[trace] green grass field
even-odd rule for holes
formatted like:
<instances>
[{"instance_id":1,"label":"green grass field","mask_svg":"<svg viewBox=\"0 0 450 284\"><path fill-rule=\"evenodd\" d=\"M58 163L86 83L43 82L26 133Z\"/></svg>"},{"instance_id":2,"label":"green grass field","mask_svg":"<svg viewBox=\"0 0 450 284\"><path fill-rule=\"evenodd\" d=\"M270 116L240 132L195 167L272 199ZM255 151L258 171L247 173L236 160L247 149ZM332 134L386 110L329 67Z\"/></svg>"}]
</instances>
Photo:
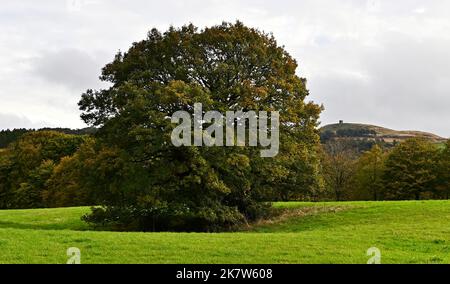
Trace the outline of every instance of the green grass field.
<instances>
[{"instance_id":1,"label":"green grass field","mask_svg":"<svg viewBox=\"0 0 450 284\"><path fill-rule=\"evenodd\" d=\"M283 263L366 263L369 258L366 254L367 248L378 247L382 254L382 263L450 263L450 201L425 201L423 202L390 202L310 203L276 203L277 207L290 209L289 213L273 221L255 225L242 232L213 234L197 233L126 233L89 231L89 227L80 220L80 216L89 211L89 208L79 208L0 211L0 263L67 263L66 249L70 247L78 247L81 251L81 263L216 263L220 264L237 263L242 264L253 263L260 264Z\"/></svg>"}]
</instances>

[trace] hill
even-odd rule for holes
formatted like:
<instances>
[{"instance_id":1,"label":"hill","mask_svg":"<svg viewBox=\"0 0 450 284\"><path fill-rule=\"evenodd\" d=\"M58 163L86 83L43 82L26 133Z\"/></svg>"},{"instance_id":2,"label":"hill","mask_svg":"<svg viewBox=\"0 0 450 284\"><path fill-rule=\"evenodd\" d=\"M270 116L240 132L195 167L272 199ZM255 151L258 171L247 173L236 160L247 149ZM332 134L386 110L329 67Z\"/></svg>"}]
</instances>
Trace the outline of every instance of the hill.
<instances>
[{"instance_id":1,"label":"hill","mask_svg":"<svg viewBox=\"0 0 450 284\"><path fill-rule=\"evenodd\" d=\"M450 201L412 201L405 202L277 203L276 207L286 210L284 215L278 219L255 225L241 232L221 233L137 233L93 231L79 219L89 208L40 209L32 210L0 210L0 263L66 263L67 259L66 250L71 247L79 248L81 252L81 263L159 263L200 264L295 263L316 263L320 264L337 263L366 263L369 258L366 253L369 248L376 247L381 251L381 262L385 264L394 263L450 263Z\"/></svg>"},{"instance_id":2,"label":"hill","mask_svg":"<svg viewBox=\"0 0 450 284\"><path fill-rule=\"evenodd\" d=\"M437 135L430 133L419 131L399 131L386 128L378 126L362 124L350 123L341 123L337 124L333 124L327 125L321 128L321 134L333 134L338 137L361 138L377 139L381 139L386 142L391 143L395 141L400 141L405 140L411 138L419 137L427 139L437 143L445 141L446 139Z\"/></svg>"}]
</instances>

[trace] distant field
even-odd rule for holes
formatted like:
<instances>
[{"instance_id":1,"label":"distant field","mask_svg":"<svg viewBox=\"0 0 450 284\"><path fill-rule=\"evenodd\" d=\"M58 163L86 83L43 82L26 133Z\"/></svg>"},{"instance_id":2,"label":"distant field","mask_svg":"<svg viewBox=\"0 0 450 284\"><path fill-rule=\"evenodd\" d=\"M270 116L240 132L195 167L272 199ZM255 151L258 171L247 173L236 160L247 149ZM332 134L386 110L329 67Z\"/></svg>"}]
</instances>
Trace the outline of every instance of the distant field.
<instances>
[{"instance_id":1,"label":"distant field","mask_svg":"<svg viewBox=\"0 0 450 284\"><path fill-rule=\"evenodd\" d=\"M79 219L89 208L78 208L0 211L0 263L67 263L66 249L70 247L78 247L81 251L81 263L285 263L366 263L368 259L366 252L369 247L378 247L382 254L382 263L450 263L450 201L427 201L425 202L390 202L310 203L276 203L277 208L290 208L289 213L277 220L256 225L244 232L212 234L184 233L126 233L87 231L89 227Z\"/></svg>"}]
</instances>

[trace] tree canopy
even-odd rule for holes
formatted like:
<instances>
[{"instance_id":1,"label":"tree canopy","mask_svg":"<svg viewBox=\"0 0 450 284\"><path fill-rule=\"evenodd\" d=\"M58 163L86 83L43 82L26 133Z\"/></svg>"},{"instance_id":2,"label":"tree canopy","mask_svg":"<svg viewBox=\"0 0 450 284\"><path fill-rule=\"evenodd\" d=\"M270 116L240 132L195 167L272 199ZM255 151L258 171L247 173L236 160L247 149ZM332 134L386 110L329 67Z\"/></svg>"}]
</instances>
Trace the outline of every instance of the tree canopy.
<instances>
[{"instance_id":1,"label":"tree canopy","mask_svg":"<svg viewBox=\"0 0 450 284\"><path fill-rule=\"evenodd\" d=\"M423 139L417 138L410 139L400 144L393 149L386 161L384 175L384 183L387 198L401 200L416 199L420 199L423 194L431 192L433 188L433 184L436 177L435 165L437 150L435 146Z\"/></svg>"},{"instance_id":2,"label":"tree canopy","mask_svg":"<svg viewBox=\"0 0 450 284\"><path fill-rule=\"evenodd\" d=\"M25 134L16 141L10 144L8 148L0 153L0 208L30 208L45 207L48 205L44 199L44 193L48 179L52 176L54 168L63 158L74 154L85 140L84 136L69 135L50 131L39 131Z\"/></svg>"},{"instance_id":3,"label":"tree canopy","mask_svg":"<svg viewBox=\"0 0 450 284\"><path fill-rule=\"evenodd\" d=\"M105 90L89 90L83 95L79 104L83 120L90 125L101 127L97 136L100 142L120 153L123 169L141 173L138 176L143 181L124 184L114 190L121 192L126 191L126 201L106 199L104 203L107 212L138 212L135 217L145 222L151 220L151 229L211 230L227 227L256 218L266 211L262 201L282 188L306 194L317 186L318 171L316 150L319 140L317 125L321 107L304 99L309 95L305 86L306 80L296 76L297 63L276 41L273 36L245 26L239 22L233 24L226 23L201 30L192 25L174 28L162 33L155 29L149 31L147 39L136 43L126 52L117 54L114 61L104 67L101 78L113 85ZM247 147L174 147L170 140L170 133L174 126L167 117L178 111L192 112L194 103L203 103L203 111L279 111L281 124L280 135L281 153L274 159L261 159L257 148Z\"/></svg>"}]
</instances>

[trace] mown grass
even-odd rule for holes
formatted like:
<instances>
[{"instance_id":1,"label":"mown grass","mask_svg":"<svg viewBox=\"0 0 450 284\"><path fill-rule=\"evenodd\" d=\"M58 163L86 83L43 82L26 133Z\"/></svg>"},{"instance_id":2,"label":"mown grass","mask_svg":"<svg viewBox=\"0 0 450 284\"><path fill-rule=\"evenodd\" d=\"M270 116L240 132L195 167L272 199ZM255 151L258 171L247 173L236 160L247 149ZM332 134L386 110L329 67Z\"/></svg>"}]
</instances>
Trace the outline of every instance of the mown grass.
<instances>
[{"instance_id":1,"label":"mown grass","mask_svg":"<svg viewBox=\"0 0 450 284\"><path fill-rule=\"evenodd\" d=\"M78 247L81 251L81 263L92 263L250 263L266 264L275 263L366 263L369 257L365 253L370 246L380 248L382 255L382 263L450 263L450 201L414 201L412 202L360 202L338 203L276 203L275 206L290 212L271 222L262 222L241 232L212 234L196 233L128 233L89 231L89 227L80 220L80 216L89 211L89 208L77 208L0 211L0 263L63 263L67 261L66 250L70 247Z\"/></svg>"}]
</instances>

